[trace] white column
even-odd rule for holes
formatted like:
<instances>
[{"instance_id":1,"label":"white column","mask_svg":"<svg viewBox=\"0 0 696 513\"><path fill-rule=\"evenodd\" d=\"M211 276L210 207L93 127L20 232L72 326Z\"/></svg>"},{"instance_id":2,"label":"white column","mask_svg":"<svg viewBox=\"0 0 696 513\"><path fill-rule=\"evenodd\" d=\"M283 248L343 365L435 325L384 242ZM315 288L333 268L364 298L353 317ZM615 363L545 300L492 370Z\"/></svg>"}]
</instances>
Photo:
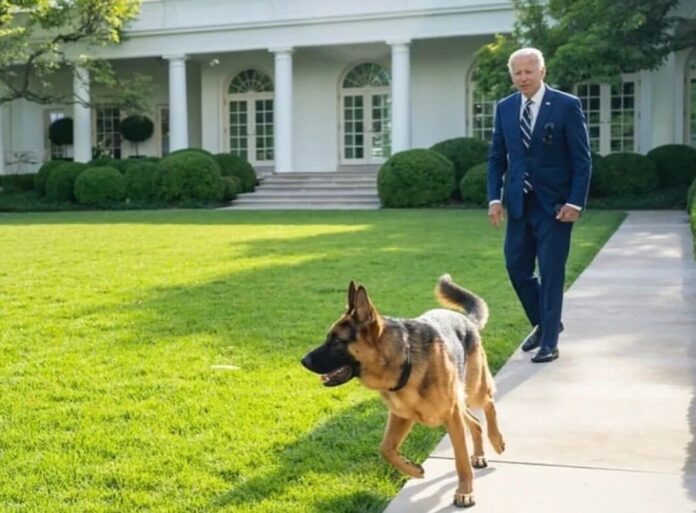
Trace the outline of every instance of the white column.
<instances>
[{"instance_id":1,"label":"white column","mask_svg":"<svg viewBox=\"0 0 696 513\"><path fill-rule=\"evenodd\" d=\"M73 80L73 92L75 97L75 101L73 109L73 157L75 162L89 162L92 158L92 122L90 105L90 78L88 69L80 67L76 67L74 71Z\"/></svg>"},{"instance_id":2,"label":"white column","mask_svg":"<svg viewBox=\"0 0 696 513\"><path fill-rule=\"evenodd\" d=\"M187 101L186 68L186 55L164 56L169 62L169 99L170 131L170 151L173 151L189 147L188 134Z\"/></svg>"},{"instance_id":3,"label":"white column","mask_svg":"<svg viewBox=\"0 0 696 513\"><path fill-rule=\"evenodd\" d=\"M280 173L293 171L292 132L293 128L293 85L292 48L273 48L269 50L275 54L275 87L274 110L274 146L275 172Z\"/></svg>"},{"instance_id":4,"label":"white column","mask_svg":"<svg viewBox=\"0 0 696 513\"><path fill-rule=\"evenodd\" d=\"M411 148L410 95L410 40L388 42L392 49L391 55L392 67L392 84L391 88L392 118L392 153L403 151Z\"/></svg>"},{"instance_id":5,"label":"white column","mask_svg":"<svg viewBox=\"0 0 696 513\"><path fill-rule=\"evenodd\" d=\"M652 149L653 106L653 90L652 71L642 70L639 74L640 79L639 86L635 88L640 96L639 114L639 137L638 152L644 154Z\"/></svg>"}]
</instances>

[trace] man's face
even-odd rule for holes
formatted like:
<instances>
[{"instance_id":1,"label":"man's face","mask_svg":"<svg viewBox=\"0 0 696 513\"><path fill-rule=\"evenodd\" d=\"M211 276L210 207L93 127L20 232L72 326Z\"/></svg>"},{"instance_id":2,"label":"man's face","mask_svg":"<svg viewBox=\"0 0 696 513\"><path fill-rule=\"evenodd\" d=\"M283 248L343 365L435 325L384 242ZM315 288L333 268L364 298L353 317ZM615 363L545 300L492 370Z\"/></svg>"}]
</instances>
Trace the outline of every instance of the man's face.
<instances>
[{"instance_id":1,"label":"man's face","mask_svg":"<svg viewBox=\"0 0 696 513\"><path fill-rule=\"evenodd\" d=\"M545 69L541 68L536 58L531 55L523 55L515 58L512 62L512 71L511 75L513 83L517 88L525 97L530 98L537 92L545 75Z\"/></svg>"}]
</instances>

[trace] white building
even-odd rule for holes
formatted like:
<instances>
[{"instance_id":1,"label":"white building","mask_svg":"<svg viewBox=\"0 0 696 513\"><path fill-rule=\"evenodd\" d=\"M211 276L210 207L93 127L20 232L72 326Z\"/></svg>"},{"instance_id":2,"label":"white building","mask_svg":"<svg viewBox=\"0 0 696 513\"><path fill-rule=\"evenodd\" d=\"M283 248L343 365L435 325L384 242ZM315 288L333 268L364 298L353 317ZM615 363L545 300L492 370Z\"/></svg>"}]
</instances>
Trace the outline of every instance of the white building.
<instances>
[{"instance_id":1,"label":"white building","mask_svg":"<svg viewBox=\"0 0 696 513\"><path fill-rule=\"evenodd\" d=\"M130 26L125 43L102 50L119 74L145 73L152 76L157 87L151 115L156 125L154 137L139 146L139 154L161 156L174 149L199 146L213 152L242 153L259 171L335 171L352 166L376 166L397 150L425 146L457 136L490 137L493 104L478 97L471 78L475 52L496 33L510 32L515 17L510 1L487 0L165 0L144 0L139 18ZM575 92L583 99L594 149L602 153L623 150L643 153L665 143L696 144L696 51L684 51L671 55L661 69L623 76L623 86L614 89L604 84L582 84ZM58 148L51 148L46 129L53 118L72 115L75 125L74 159L84 161L91 159L91 149L98 143L123 158L136 152L132 144L121 140L117 125L122 113L104 103L104 92L75 77L59 76L54 87L87 96L94 107L34 104L21 100L2 106L0 126L5 172L32 172ZM680 14L696 15L696 0L683 1Z\"/></svg>"}]
</instances>

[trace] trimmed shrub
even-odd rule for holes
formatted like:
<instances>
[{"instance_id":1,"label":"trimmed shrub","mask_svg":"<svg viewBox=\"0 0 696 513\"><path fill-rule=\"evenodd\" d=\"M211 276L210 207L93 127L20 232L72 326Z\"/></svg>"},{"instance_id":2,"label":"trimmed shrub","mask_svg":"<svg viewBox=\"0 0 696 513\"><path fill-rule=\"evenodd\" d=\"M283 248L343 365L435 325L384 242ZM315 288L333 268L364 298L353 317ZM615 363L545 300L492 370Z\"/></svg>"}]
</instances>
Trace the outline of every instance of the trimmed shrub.
<instances>
[{"instance_id":1,"label":"trimmed shrub","mask_svg":"<svg viewBox=\"0 0 696 513\"><path fill-rule=\"evenodd\" d=\"M86 169L79 175L75 181L74 193L78 202L84 205L102 207L106 207L123 200L125 192L125 178L116 168L103 166L105 167L91 167Z\"/></svg>"},{"instance_id":2,"label":"trimmed shrub","mask_svg":"<svg viewBox=\"0 0 696 513\"><path fill-rule=\"evenodd\" d=\"M51 170L46 183L46 196L49 200L63 202L75 202L74 189L74 185L76 180L79 176L88 166L83 163L70 162Z\"/></svg>"},{"instance_id":3,"label":"trimmed shrub","mask_svg":"<svg viewBox=\"0 0 696 513\"><path fill-rule=\"evenodd\" d=\"M89 161L87 164L90 167L112 167L116 168L120 159L116 159L109 157L98 157L100 158L95 158Z\"/></svg>"},{"instance_id":4,"label":"trimmed shrub","mask_svg":"<svg viewBox=\"0 0 696 513\"><path fill-rule=\"evenodd\" d=\"M487 163L483 162L470 168L461 180L459 184L460 193L463 200L477 206L486 206L488 202L487 199Z\"/></svg>"},{"instance_id":5,"label":"trimmed shrub","mask_svg":"<svg viewBox=\"0 0 696 513\"><path fill-rule=\"evenodd\" d=\"M227 153L213 154L213 156L219 165L223 176L235 176L239 178L242 184L242 188L239 192L254 192L257 181L257 176L252 166L245 160L238 156Z\"/></svg>"},{"instance_id":6,"label":"trimmed shrub","mask_svg":"<svg viewBox=\"0 0 696 513\"><path fill-rule=\"evenodd\" d=\"M143 202L146 203L153 202L157 199L158 193L158 179L161 173L158 164L151 162L142 162L136 161L135 165L130 165L125 173L126 195L129 201L139 203Z\"/></svg>"},{"instance_id":7,"label":"trimmed shrub","mask_svg":"<svg viewBox=\"0 0 696 513\"><path fill-rule=\"evenodd\" d=\"M599 162L604 158L601 154L595 152L591 152L592 166L592 175L590 183L589 196L593 198L603 196L603 193L599 189L597 185L597 181L595 178L599 164Z\"/></svg>"},{"instance_id":8,"label":"trimmed shrub","mask_svg":"<svg viewBox=\"0 0 696 513\"><path fill-rule=\"evenodd\" d=\"M35 181L37 176L36 172L31 174L13 174L1 176L0 177L3 192L13 192L33 190L35 186Z\"/></svg>"},{"instance_id":9,"label":"trimmed shrub","mask_svg":"<svg viewBox=\"0 0 696 513\"><path fill-rule=\"evenodd\" d=\"M52 143L60 146L65 145L73 145L73 119L70 117L63 117L52 122L49 127L48 135L49 139Z\"/></svg>"},{"instance_id":10,"label":"trimmed shrub","mask_svg":"<svg viewBox=\"0 0 696 513\"><path fill-rule=\"evenodd\" d=\"M211 157L213 156L213 154L206 150L199 148L183 148L185 149L181 149L168 153L167 157L180 154L183 153L196 152L204 154Z\"/></svg>"},{"instance_id":11,"label":"trimmed shrub","mask_svg":"<svg viewBox=\"0 0 696 513\"><path fill-rule=\"evenodd\" d=\"M40 167L38 172L35 176L34 187L38 194L42 196L46 194L46 184L52 170L57 168L69 162L62 160L52 160L45 163Z\"/></svg>"},{"instance_id":12,"label":"trimmed shrub","mask_svg":"<svg viewBox=\"0 0 696 513\"><path fill-rule=\"evenodd\" d=\"M594 178L598 192L604 195L618 195L618 196L643 193L655 190L658 186L657 170L653 161L642 155L636 153L620 152L603 157L598 163Z\"/></svg>"},{"instance_id":13,"label":"trimmed shrub","mask_svg":"<svg viewBox=\"0 0 696 513\"><path fill-rule=\"evenodd\" d=\"M154 132L154 122L148 117L143 115L135 114L126 117L122 121L121 119L120 128L121 133L125 139L131 142L138 143L142 142L150 138Z\"/></svg>"},{"instance_id":14,"label":"trimmed shrub","mask_svg":"<svg viewBox=\"0 0 696 513\"><path fill-rule=\"evenodd\" d=\"M448 200L454 186L454 164L440 153L425 149L412 149L395 154L386 161L379 170L377 183L379 196L383 206L399 208L442 204Z\"/></svg>"},{"instance_id":15,"label":"trimmed shrub","mask_svg":"<svg viewBox=\"0 0 696 513\"><path fill-rule=\"evenodd\" d=\"M696 177L696 150L688 145L674 144L670 144L657 147L647 153L647 157L653 161L657 169L660 187L675 187L679 186L686 187L690 186L693 181Z\"/></svg>"},{"instance_id":16,"label":"trimmed shrub","mask_svg":"<svg viewBox=\"0 0 696 513\"><path fill-rule=\"evenodd\" d=\"M486 161L490 145L486 141L479 139L463 137L446 140L433 145L430 149L442 154L450 160L454 165L456 184L459 184L467 172L476 165Z\"/></svg>"},{"instance_id":17,"label":"trimmed shrub","mask_svg":"<svg viewBox=\"0 0 696 513\"><path fill-rule=\"evenodd\" d=\"M223 188L219 166L213 157L198 151L188 151L184 152L177 152L168 156L161 161L162 174L160 190L161 198L170 203L192 202L207 202L218 201L222 198Z\"/></svg>"},{"instance_id":18,"label":"trimmed shrub","mask_svg":"<svg viewBox=\"0 0 696 513\"><path fill-rule=\"evenodd\" d=\"M222 176L223 192L222 201L230 201L234 200L239 192L240 192L241 182L238 177L230 176Z\"/></svg>"}]
</instances>

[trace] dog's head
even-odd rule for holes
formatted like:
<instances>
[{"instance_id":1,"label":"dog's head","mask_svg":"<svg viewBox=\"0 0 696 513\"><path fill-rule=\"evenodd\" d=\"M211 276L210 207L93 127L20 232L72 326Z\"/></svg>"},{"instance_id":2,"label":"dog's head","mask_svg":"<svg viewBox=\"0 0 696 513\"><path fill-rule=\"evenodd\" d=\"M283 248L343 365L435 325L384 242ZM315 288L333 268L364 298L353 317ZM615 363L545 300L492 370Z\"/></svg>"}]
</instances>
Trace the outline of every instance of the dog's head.
<instances>
[{"instance_id":1,"label":"dog's head","mask_svg":"<svg viewBox=\"0 0 696 513\"><path fill-rule=\"evenodd\" d=\"M323 344L308 353L301 361L307 369L321 375L323 386L337 386L345 383L355 377L360 377L361 363L366 358L370 358L374 350L374 345L379 338L382 327L381 318L371 302L365 288L351 281L348 287L346 312L332 325Z\"/></svg>"}]
</instances>

